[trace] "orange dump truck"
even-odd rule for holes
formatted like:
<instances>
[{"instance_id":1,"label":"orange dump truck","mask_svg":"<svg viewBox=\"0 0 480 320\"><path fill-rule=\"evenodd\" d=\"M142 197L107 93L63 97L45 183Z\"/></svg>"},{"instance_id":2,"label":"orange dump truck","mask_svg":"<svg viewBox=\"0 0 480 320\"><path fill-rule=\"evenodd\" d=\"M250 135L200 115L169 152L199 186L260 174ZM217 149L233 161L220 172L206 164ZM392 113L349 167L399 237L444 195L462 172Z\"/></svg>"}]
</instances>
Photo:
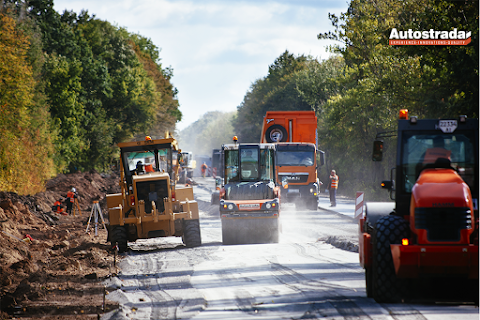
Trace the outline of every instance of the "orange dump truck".
<instances>
[{"instance_id":1,"label":"orange dump truck","mask_svg":"<svg viewBox=\"0 0 480 320\"><path fill-rule=\"evenodd\" d=\"M318 165L324 165L324 153L317 149L318 144L317 127L317 118L314 111L268 111L264 118L260 143L277 143L276 160L276 165L277 181L282 184L281 195L283 202L294 202L297 207L306 207L312 210L317 210L319 188L321 183L318 179L317 174ZM317 154L319 154L320 163L317 163Z\"/></svg>"}]
</instances>

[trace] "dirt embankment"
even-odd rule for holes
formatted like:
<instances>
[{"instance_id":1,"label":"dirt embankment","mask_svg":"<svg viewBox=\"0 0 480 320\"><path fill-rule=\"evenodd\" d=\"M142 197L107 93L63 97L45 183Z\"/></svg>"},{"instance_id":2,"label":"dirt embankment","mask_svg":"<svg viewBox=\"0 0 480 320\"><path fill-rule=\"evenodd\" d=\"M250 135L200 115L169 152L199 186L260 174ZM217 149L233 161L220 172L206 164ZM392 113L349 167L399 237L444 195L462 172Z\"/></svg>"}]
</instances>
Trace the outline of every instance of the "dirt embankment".
<instances>
[{"instance_id":1,"label":"dirt embankment","mask_svg":"<svg viewBox=\"0 0 480 320\"><path fill-rule=\"evenodd\" d=\"M98 236L94 236L93 218L88 233L86 233L87 222L91 214L94 201L98 201L106 214L105 194L119 192L118 174L102 175L94 171L86 173L78 173L58 176L47 183L46 191L32 196L20 196L14 193L0 192L0 319L33 317L38 318L42 316L49 319L95 319L102 310L104 291L100 281L115 272L113 264L113 252L106 241L107 233L99 223ZM65 196L73 186L77 189L79 210L75 211L75 216L66 216L53 213L51 208L56 200ZM107 300L106 307L111 309L117 306Z\"/></svg>"}]
</instances>

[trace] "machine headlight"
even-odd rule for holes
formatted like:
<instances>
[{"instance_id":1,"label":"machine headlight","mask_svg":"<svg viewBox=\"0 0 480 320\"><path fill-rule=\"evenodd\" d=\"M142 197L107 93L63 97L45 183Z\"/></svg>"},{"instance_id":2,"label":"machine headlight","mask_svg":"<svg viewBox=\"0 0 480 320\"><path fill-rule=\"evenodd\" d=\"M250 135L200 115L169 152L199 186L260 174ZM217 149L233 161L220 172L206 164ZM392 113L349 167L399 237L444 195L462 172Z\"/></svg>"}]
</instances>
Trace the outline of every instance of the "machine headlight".
<instances>
[{"instance_id":1,"label":"machine headlight","mask_svg":"<svg viewBox=\"0 0 480 320\"><path fill-rule=\"evenodd\" d=\"M227 208L230 210L233 210L233 204L228 204Z\"/></svg>"},{"instance_id":2,"label":"machine headlight","mask_svg":"<svg viewBox=\"0 0 480 320\"><path fill-rule=\"evenodd\" d=\"M272 202L266 202L264 206L264 209L269 210L275 210L275 209L277 205L278 204L274 201L270 201Z\"/></svg>"},{"instance_id":3,"label":"machine headlight","mask_svg":"<svg viewBox=\"0 0 480 320\"><path fill-rule=\"evenodd\" d=\"M310 188L310 193L313 193L314 191L314 189L312 188Z\"/></svg>"}]
</instances>

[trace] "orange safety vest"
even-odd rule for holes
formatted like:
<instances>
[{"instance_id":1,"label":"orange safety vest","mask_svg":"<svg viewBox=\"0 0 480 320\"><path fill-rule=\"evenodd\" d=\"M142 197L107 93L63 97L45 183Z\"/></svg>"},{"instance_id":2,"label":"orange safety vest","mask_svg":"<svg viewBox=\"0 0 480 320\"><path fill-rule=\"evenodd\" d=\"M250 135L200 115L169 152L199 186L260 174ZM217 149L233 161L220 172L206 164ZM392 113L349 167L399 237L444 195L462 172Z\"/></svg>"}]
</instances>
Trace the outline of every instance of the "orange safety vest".
<instances>
[{"instance_id":1,"label":"orange safety vest","mask_svg":"<svg viewBox=\"0 0 480 320\"><path fill-rule=\"evenodd\" d=\"M338 175L335 175L331 180L331 188L333 189L337 189L338 187L338 179L339 181Z\"/></svg>"},{"instance_id":2,"label":"orange safety vest","mask_svg":"<svg viewBox=\"0 0 480 320\"><path fill-rule=\"evenodd\" d=\"M71 203L74 203L74 193L71 191L70 190L67 194L67 198L69 198Z\"/></svg>"},{"instance_id":3,"label":"orange safety vest","mask_svg":"<svg viewBox=\"0 0 480 320\"><path fill-rule=\"evenodd\" d=\"M61 202L57 200L54 204L54 211L58 213L61 213L62 212L61 203Z\"/></svg>"}]
</instances>

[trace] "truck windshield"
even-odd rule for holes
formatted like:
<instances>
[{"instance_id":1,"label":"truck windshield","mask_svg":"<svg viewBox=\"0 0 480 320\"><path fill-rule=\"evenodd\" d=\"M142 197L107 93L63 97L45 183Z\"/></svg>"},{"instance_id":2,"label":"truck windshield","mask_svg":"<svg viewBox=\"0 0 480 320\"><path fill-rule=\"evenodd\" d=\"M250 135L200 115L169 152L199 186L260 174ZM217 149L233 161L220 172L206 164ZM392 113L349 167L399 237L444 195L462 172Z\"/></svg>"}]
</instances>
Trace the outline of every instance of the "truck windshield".
<instances>
[{"instance_id":1,"label":"truck windshield","mask_svg":"<svg viewBox=\"0 0 480 320\"><path fill-rule=\"evenodd\" d=\"M277 166L311 166L315 165L315 145L311 144L297 144L293 143L291 144L279 144L277 147Z\"/></svg>"},{"instance_id":2,"label":"truck windshield","mask_svg":"<svg viewBox=\"0 0 480 320\"><path fill-rule=\"evenodd\" d=\"M402 163L402 192L410 193L419 175L422 168L429 163L435 163L438 158L445 158L451 161L451 166L456 169L461 177L469 186L473 192L478 183L477 179L478 175L477 168L475 164L475 150L473 133L461 132L449 134L418 132L404 132L402 138L402 152L403 156Z\"/></svg>"},{"instance_id":3,"label":"truck windshield","mask_svg":"<svg viewBox=\"0 0 480 320\"><path fill-rule=\"evenodd\" d=\"M314 152L310 151L279 151L277 154L277 166L314 166Z\"/></svg>"}]
</instances>

